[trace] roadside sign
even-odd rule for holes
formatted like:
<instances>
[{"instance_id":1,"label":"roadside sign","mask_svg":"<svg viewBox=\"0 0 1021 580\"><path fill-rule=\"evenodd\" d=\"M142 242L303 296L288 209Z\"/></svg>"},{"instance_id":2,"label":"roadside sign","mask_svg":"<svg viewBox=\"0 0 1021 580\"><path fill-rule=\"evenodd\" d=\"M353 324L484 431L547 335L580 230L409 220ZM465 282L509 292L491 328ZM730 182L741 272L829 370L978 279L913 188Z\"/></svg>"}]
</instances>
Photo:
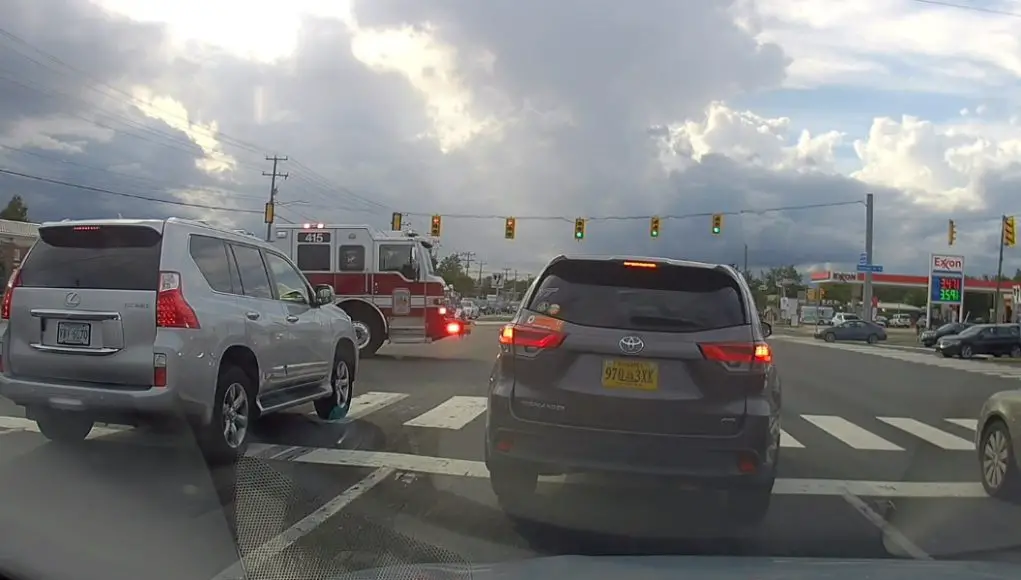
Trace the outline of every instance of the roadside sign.
<instances>
[{"instance_id":1,"label":"roadside sign","mask_svg":"<svg viewBox=\"0 0 1021 580\"><path fill-rule=\"evenodd\" d=\"M862 272L883 273L883 266L874 264L860 264L856 267L858 272Z\"/></svg>"},{"instance_id":2,"label":"roadside sign","mask_svg":"<svg viewBox=\"0 0 1021 580\"><path fill-rule=\"evenodd\" d=\"M933 305L943 304L955 306L962 312L965 291L964 284L964 278L965 261L964 256L956 255L930 254L928 268L928 287L926 311L926 319L928 323L928 313L931 313Z\"/></svg>"},{"instance_id":3,"label":"roadside sign","mask_svg":"<svg viewBox=\"0 0 1021 580\"><path fill-rule=\"evenodd\" d=\"M866 265L868 264L868 260L867 253L862 253L860 254L858 264L860 266Z\"/></svg>"}]
</instances>

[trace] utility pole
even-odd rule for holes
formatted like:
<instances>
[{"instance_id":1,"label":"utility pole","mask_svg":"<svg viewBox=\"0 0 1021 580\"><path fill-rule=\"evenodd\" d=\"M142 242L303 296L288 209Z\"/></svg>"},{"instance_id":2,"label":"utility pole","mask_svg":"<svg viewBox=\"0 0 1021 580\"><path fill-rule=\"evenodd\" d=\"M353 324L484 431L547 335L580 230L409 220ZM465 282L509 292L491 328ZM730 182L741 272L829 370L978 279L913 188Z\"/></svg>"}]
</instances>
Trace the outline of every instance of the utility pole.
<instances>
[{"instance_id":1,"label":"utility pole","mask_svg":"<svg viewBox=\"0 0 1021 580\"><path fill-rule=\"evenodd\" d=\"M874 212L874 194L868 193L866 197L866 222L865 243L866 263L870 265L873 264L873 242ZM863 319L870 322L873 320L873 308L872 304L873 288L873 273L870 271L866 271L864 276L863 295Z\"/></svg>"},{"instance_id":2,"label":"utility pole","mask_svg":"<svg viewBox=\"0 0 1021 580\"><path fill-rule=\"evenodd\" d=\"M508 286L508 281L509 275L512 269L504 266L503 271L503 288L497 290L497 295L504 295Z\"/></svg>"},{"instance_id":3,"label":"utility pole","mask_svg":"<svg viewBox=\"0 0 1021 580\"><path fill-rule=\"evenodd\" d=\"M278 163L288 161L287 157L279 157L275 155L271 157L267 155L266 160L273 162L272 173L262 172L262 175L271 177L271 184L269 200L266 205L265 214L265 220L267 225L266 234L266 241L271 242L272 226L275 216L275 200L277 192L276 184L276 180L279 176L285 180L288 178L288 173L281 174L277 172Z\"/></svg>"},{"instance_id":4,"label":"utility pole","mask_svg":"<svg viewBox=\"0 0 1021 580\"><path fill-rule=\"evenodd\" d=\"M747 274L748 270L748 245L746 242L744 245L743 268L742 272Z\"/></svg>"},{"instance_id":5,"label":"utility pole","mask_svg":"<svg viewBox=\"0 0 1021 580\"><path fill-rule=\"evenodd\" d=\"M998 264L998 268L996 276L996 287L994 299L994 304L993 323L999 323L999 306L1003 298L1001 294L1001 286L1004 248L1004 232L1007 216L1003 215L1001 218L1001 228L999 237ZM1016 304L1014 307L1017 308Z\"/></svg>"},{"instance_id":6,"label":"utility pole","mask_svg":"<svg viewBox=\"0 0 1021 580\"><path fill-rule=\"evenodd\" d=\"M487 263L480 261L478 264L478 286L481 293L482 283L483 268Z\"/></svg>"},{"instance_id":7,"label":"utility pole","mask_svg":"<svg viewBox=\"0 0 1021 580\"><path fill-rule=\"evenodd\" d=\"M457 255L461 257L464 264L464 270L466 274L470 276L470 271L471 265L474 259L477 254L474 252L462 252Z\"/></svg>"}]
</instances>

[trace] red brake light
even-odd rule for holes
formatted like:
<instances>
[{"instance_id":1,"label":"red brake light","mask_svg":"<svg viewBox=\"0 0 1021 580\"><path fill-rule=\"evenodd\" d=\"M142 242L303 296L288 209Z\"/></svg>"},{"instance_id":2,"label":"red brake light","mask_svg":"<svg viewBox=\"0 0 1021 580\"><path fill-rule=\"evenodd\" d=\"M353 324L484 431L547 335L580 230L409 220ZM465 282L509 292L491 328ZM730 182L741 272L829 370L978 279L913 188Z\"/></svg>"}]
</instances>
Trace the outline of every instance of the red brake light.
<instances>
[{"instance_id":1,"label":"red brake light","mask_svg":"<svg viewBox=\"0 0 1021 580\"><path fill-rule=\"evenodd\" d=\"M0 319L9 320L11 315L11 308L14 289L20 285L21 281L21 273L20 269L17 269L8 280L0 308Z\"/></svg>"},{"instance_id":2,"label":"red brake light","mask_svg":"<svg viewBox=\"0 0 1021 580\"><path fill-rule=\"evenodd\" d=\"M460 323L456 322L451 322L446 325L446 330L448 334L453 335L458 334L461 329Z\"/></svg>"},{"instance_id":3,"label":"red brake light","mask_svg":"<svg viewBox=\"0 0 1021 580\"><path fill-rule=\"evenodd\" d=\"M163 328L176 328L199 329L200 325L196 314L184 298L181 283L181 275L176 272L160 272L160 284L156 306L156 316L157 326Z\"/></svg>"},{"instance_id":4,"label":"red brake light","mask_svg":"<svg viewBox=\"0 0 1021 580\"><path fill-rule=\"evenodd\" d=\"M624 261L623 264L625 267L640 268L651 269L655 269L659 266L655 263L650 262L628 261Z\"/></svg>"},{"instance_id":5,"label":"red brake light","mask_svg":"<svg viewBox=\"0 0 1021 580\"><path fill-rule=\"evenodd\" d=\"M503 326L498 342L502 345L541 349L551 349L559 347L566 337L563 333L548 329L528 327L514 324Z\"/></svg>"},{"instance_id":6,"label":"red brake light","mask_svg":"<svg viewBox=\"0 0 1021 580\"><path fill-rule=\"evenodd\" d=\"M704 357L709 360L731 364L768 364L772 362L772 354L771 349L767 343L711 343L699 345Z\"/></svg>"}]
</instances>

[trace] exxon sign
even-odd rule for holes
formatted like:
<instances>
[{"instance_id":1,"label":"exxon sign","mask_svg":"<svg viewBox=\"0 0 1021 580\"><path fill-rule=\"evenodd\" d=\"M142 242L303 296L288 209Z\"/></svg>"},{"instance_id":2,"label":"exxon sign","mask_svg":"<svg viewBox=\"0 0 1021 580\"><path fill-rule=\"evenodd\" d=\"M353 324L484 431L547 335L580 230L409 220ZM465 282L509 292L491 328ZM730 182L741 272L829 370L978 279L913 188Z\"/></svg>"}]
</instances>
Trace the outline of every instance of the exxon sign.
<instances>
[{"instance_id":1,"label":"exxon sign","mask_svg":"<svg viewBox=\"0 0 1021 580\"><path fill-rule=\"evenodd\" d=\"M934 272L964 273L964 256L932 255L931 259L930 270Z\"/></svg>"}]
</instances>

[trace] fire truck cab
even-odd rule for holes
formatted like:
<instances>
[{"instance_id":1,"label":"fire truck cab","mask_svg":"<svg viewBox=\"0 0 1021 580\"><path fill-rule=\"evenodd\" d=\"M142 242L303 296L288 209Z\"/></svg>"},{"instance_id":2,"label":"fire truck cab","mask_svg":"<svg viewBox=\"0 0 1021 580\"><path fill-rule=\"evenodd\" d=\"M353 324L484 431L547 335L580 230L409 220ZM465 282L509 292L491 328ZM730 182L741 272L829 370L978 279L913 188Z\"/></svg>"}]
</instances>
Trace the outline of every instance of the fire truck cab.
<instances>
[{"instance_id":1,"label":"fire truck cab","mask_svg":"<svg viewBox=\"0 0 1021 580\"><path fill-rule=\"evenodd\" d=\"M463 336L470 332L470 326L454 319L445 306L445 281L433 271L429 242L412 233L398 232L385 233L367 225L306 224L273 225L272 242L287 253L312 284L331 284L337 295L336 304L348 313L354 324L361 356L373 356L386 340L396 344L426 343L446 338Z\"/></svg>"}]
</instances>

